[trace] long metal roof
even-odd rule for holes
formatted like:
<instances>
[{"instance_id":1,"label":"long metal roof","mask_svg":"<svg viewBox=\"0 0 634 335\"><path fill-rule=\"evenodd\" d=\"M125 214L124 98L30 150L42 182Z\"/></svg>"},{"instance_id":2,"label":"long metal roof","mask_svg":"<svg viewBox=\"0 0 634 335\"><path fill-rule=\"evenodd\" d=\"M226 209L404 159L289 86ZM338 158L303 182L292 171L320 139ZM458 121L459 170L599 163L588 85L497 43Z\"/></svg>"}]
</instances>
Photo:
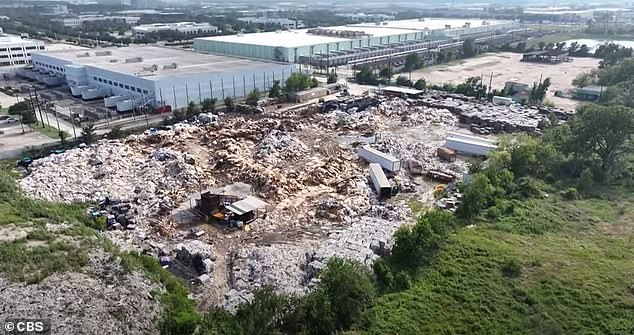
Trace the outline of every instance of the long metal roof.
<instances>
[{"instance_id":1,"label":"long metal roof","mask_svg":"<svg viewBox=\"0 0 634 335\"><path fill-rule=\"evenodd\" d=\"M226 206L225 208L237 215L242 215L246 213L250 212L254 210L266 207L266 202L256 197L251 196L247 196L245 199L238 201Z\"/></svg>"}]
</instances>

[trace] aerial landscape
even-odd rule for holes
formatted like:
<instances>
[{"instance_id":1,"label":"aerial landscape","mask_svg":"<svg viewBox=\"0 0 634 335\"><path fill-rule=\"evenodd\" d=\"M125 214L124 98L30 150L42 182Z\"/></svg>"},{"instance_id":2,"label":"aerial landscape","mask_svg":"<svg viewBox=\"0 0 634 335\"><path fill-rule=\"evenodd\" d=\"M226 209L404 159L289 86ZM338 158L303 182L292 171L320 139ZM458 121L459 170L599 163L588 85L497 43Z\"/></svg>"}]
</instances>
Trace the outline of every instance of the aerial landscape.
<instances>
[{"instance_id":1,"label":"aerial landscape","mask_svg":"<svg viewBox=\"0 0 634 335\"><path fill-rule=\"evenodd\" d=\"M0 334L228 334L368 335L373 334L634 334L634 3L626 2L351 2L228 2L137 0L0 1Z\"/></svg>"}]
</instances>

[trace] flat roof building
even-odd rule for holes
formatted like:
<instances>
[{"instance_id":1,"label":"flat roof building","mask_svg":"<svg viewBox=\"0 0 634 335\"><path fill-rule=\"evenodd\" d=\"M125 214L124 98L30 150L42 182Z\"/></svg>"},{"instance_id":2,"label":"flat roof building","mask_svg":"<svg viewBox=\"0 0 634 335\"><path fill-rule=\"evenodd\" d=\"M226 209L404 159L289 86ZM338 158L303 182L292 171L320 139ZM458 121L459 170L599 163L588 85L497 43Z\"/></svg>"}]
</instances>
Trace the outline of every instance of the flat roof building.
<instances>
[{"instance_id":1,"label":"flat roof building","mask_svg":"<svg viewBox=\"0 0 634 335\"><path fill-rule=\"evenodd\" d=\"M31 63L32 55L33 52L40 51L45 49L44 42L36 40L24 39L19 36L2 33L0 28L0 72L6 72L15 70L17 68L22 67Z\"/></svg>"},{"instance_id":2,"label":"flat roof building","mask_svg":"<svg viewBox=\"0 0 634 335\"><path fill-rule=\"evenodd\" d=\"M459 38L464 36L489 32L506 31L517 28L519 24L514 21L493 21L454 19L419 19L357 24L323 28L318 28L236 35L207 37L194 39L194 48L201 51L263 59L298 63L301 56L310 56L359 48L373 47L405 42Z\"/></svg>"},{"instance_id":3,"label":"flat roof building","mask_svg":"<svg viewBox=\"0 0 634 335\"><path fill-rule=\"evenodd\" d=\"M133 34L135 38L140 39L144 38L145 34L162 31L174 31L186 34L214 33L218 31L218 28L208 23L184 22L177 22L175 23L159 23L139 25L132 28Z\"/></svg>"},{"instance_id":4,"label":"flat roof building","mask_svg":"<svg viewBox=\"0 0 634 335\"><path fill-rule=\"evenodd\" d=\"M51 21L59 23L66 27L77 28L82 26L86 22L113 21L121 22L132 25L137 23L140 21L140 17L136 16L114 16L92 15L81 15L76 17L72 17L56 18L51 20Z\"/></svg>"},{"instance_id":5,"label":"flat roof building","mask_svg":"<svg viewBox=\"0 0 634 335\"><path fill-rule=\"evenodd\" d=\"M133 47L81 50L67 50L33 53L33 70L22 70L22 75L46 83L61 84L66 83L73 94L87 100L115 96L122 98L116 105L118 111L124 112L145 104L149 104L155 107L169 105L174 109L186 106L190 101L199 102L206 98L212 97L220 100L226 97L244 97L255 88L261 91L267 91L272 85L274 80L284 81L291 73L296 71L296 65L261 61L201 53L179 49L165 48L153 46L137 46Z\"/></svg>"}]
</instances>

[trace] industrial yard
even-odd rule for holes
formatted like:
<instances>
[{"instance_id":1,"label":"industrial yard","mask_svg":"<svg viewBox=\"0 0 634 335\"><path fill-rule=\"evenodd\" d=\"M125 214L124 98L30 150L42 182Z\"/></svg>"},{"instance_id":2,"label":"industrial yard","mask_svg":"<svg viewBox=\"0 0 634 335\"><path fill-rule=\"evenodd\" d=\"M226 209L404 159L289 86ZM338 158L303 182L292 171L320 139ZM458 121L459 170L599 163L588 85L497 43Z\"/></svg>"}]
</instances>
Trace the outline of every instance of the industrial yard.
<instances>
[{"instance_id":1,"label":"industrial yard","mask_svg":"<svg viewBox=\"0 0 634 335\"><path fill-rule=\"evenodd\" d=\"M280 292L303 293L315 283L315 274L331 255L354 259L368 266L390 247L392 236L397 227L411 223L414 208L437 206L453 211L461 198L455 191L436 203L435 195L467 172L467 161L494 149L497 140L470 133L469 126L476 125L493 133L531 132L537 130L537 122L553 111L478 102L463 96L433 91L411 99L396 97L387 89L380 95L349 96L336 99L334 111L318 105L280 113L273 109L257 115L221 115L201 114L196 120L131 136L123 140L103 140L96 144L36 160L19 184L29 195L53 201L100 203L89 214L107 217L107 236L125 250L138 250L152 255L175 274L188 280L199 304L203 306L222 305L230 309L250 296L252 290L263 285L271 285ZM564 119L567 114L560 111L557 115Z\"/></svg>"},{"instance_id":2,"label":"industrial yard","mask_svg":"<svg viewBox=\"0 0 634 335\"><path fill-rule=\"evenodd\" d=\"M534 82L539 82L540 78L551 78L552 84L547 95L547 99L554 103L556 107L567 109L573 109L577 106L578 101L554 96L554 92L558 90L566 91L573 88L571 81L580 74L589 71L598 67L599 60L595 58L576 58L571 62L556 64L545 64L520 62L522 55L515 53L497 53L493 54L487 54L474 58L461 60L457 63L427 67L411 73L413 82L420 78L425 78L427 82L441 85L448 82L459 84L471 77L482 77L484 84L488 85L492 75L492 89L502 89L507 81L519 82L530 85Z\"/></svg>"}]
</instances>

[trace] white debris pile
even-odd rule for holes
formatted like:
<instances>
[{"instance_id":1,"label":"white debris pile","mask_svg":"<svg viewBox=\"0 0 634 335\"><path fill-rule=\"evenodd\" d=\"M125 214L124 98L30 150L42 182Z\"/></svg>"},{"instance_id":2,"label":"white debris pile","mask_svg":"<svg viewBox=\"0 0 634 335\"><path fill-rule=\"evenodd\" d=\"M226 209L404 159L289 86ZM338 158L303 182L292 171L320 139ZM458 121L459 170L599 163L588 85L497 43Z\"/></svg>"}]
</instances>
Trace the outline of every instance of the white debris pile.
<instances>
[{"instance_id":1,"label":"white debris pile","mask_svg":"<svg viewBox=\"0 0 634 335\"><path fill-rule=\"evenodd\" d=\"M148 156L143 154L141 150L134 150L133 146L116 141L102 141L90 147L70 150L62 154L54 155L34 161L31 167L32 172L20 181L20 185L29 195L52 201L65 202L87 202L96 201L104 196L131 203L139 216L143 218L162 213L170 209L188 193L203 177L202 169L185 161L191 161L185 154L169 149L157 149Z\"/></svg>"},{"instance_id":2,"label":"white debris pile","mask_svg":"<svg viewBox=\"0 0 634 335\"><path fill-rule=\"evenodd\" d=\"M306 246L290 244L279 244L265 245L247 244L236 250L229 263L231 267L229 274L231 290L225 295L225 301L223 305L229 309L234 308L237 303L251 299L251 290L264 286L270 286L279 292L294 294L303 292L304 273L302 269L306 263Z\"/></svg>"},{"instance_id":3,"label":"white debris pile","mask_svg":"<svg viewBox=\"0 0 634 335\"><path fill-rule=\"evenodd\" d=\"M268 163L274 164L276 165L283 161L297 160L304 156L308 151L308 149L304 143L287 132L277 130L273 129L257 146L256 151L256 157L262 159Z\"/></svg>"},{"instance_id":4,"label":"white debris pile","mask_svg":"<svg viewBox=\"0 0 634 335\"><path fill-rule=\"evenodd\" d=\"M323 115L323 120L318 124L322 127L329 129L344 129L360 131L375 131L380 124L380 117L372 110L369 109L364 111L346 112L336 110Z\"/></svg>"},{"instance_id":5,"label":"white debris pile","mask_svg":"<svg viewBox=\"0 0 634 335\"><path fill-rule=\"evenodd\" d=\"M457 122L457 118L448 109L440 109L421 106L417 106L414 101L395 98L394 99L383 101L379 106L369 108L370 112L377 112L388 117L396 117L400 116L403 124L409 126L414 126L447 125L454 126Z\"/></svg>"},{"instance_id":6,"label":"white debris pile","mask_svg":"<svg viewBox=\"0 0 634 335\"><path fill-rule=\"evenodd\" d=\"M162 312L161 303L152 297L153 292L161 292L162 288L144 277L138 272L128 273L120 266L118 261L113 261L107 253L90 254L90 265L83 269L82 273L65 272L53 274L37 284L29 284L13 282L0 277L2 313L3 318L22 318L26 315L32 318L47 319L51 321L51 334L119 334L142 335L159 334L157 325L161 318Z\"/></svg>"},{"instance_id":7,"label":"white debris pile","mask_svg":"<svg viewBox=\"0 0 634 335\"><path fill-rule=\"evenodd\" d=\"M378 145L379 149L392 154L400 158L406 168L413 174L424 174L431 170L450 172L458 177L467 171L467 167L464 161L458 160L451 162L444 161L437 156L437 149L444 143L441 141L421 142L415 141L410 141L406 139L392 135L381 136L381 141Z\"/></svg>"}]
</instances>

